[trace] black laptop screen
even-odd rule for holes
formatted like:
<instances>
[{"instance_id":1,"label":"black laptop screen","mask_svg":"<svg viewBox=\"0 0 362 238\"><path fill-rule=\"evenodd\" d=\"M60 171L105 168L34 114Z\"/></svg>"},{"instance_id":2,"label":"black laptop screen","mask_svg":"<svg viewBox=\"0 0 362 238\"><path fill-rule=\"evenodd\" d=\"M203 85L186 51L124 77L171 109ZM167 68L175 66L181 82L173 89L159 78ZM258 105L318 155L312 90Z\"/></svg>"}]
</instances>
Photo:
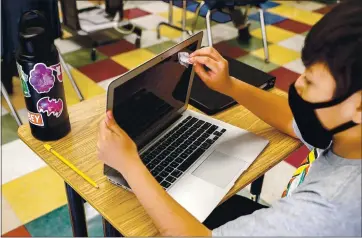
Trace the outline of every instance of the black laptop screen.
<instances>
[{"instance_id":1,"label":"black laptop screen","mask_svg":"<svg viewBox=\"0 0 362 238\"><path fill-rule=\"evenodd\" d=\"M185 67L179 63L178 58L178 52L159 63L121 85L114 89L114 100L113 111L115 119L121 128L126 131L131 138L135 141L139 148L153 138L176 116L178 110L182 108L185 104L189 83L191 78L192 66ZM187 52L191 53L197 49L197 41L186 48L179 51L182 52Z\"/></svg>"}]
</instances>

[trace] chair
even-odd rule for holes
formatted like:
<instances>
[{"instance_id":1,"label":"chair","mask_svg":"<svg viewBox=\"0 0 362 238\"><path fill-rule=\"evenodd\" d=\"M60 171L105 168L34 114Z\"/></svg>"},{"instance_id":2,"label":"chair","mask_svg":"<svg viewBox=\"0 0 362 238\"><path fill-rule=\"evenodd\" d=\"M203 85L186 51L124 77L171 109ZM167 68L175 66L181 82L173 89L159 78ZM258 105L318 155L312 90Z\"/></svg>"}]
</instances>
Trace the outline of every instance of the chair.
<instances>
[{"instance_id":1,"label":"chair","mask_svg":"<svg viewBox=\"0 0 362 238\"><path fill-rule=\"evenodd\" d=\"M198 17L200 16L200 12L203 7L207 8L206 21L207 36L209 45L210 46L214 45L213 44L211 26L211 17L214 12L219 11L223 12L224 11L228 12L229 7L237 7L246 6L246 16L250 7L255 7L259 10L260 20L263 42L265 58L265 62L269 64L269 55L265 25L264 16L264 12L260 5L268 0L229 0L225 1L205 0L207 1L202 1L196 9L196 17L193 24L191 32L194 32L197 24Z\"/></svg>"},{"instance_id":2,"label":"chair","mask_svg":"<svg viewBox=\"0 0 362 238\"><path fill-rule=\"evenodd\" d=\"M84 46L84 47L91 48L90 56L93 61L97 60L96 59L96 47L113 43L118 41L121 39L111 39L107 36L107 32L104 32L104 29L88 32L82 29L79 20L78 13L90 11L97 9L103 11L100 7L96 6L87 8L80 10L77 9L76 0L60 0L62 13L63 13L63 21L64 25L77 35L72 39L76 42ZM117 12L119 12L120 20L122 20L123 16L123 4L122 0L112 1L114 0L106 0L106 7L105 11L109 17L114 17ZM131 24L127 24L122 26L127 32L127 34L135 33L137 35L136 42L135 41L137 47L140 47L140 43L142 31L139 27L136 27ZM112 23L111 21L108 23Z\"/></svg>"},{"instance_id":3,"label":"chair","mask_svg":"<svg viewBox=\"0 0 362 238\"><path fill-rule=\"evenodd\" d=\"M181 32L185 32L190 35L192 35L192 33L186 29L186 20L187 6L193 1L183 0L177 0L179 1L171 0L164 0L165 3L166 1L169 5L168 20L168 22L163 22L159 23L156 29L157 35L157 39L161 39L161 35L160 30L161 26L167 26L172 28ZM179 27L173 23L173 5L183 8L182 21L182 27Z\"/></svg>"}]
</instances>

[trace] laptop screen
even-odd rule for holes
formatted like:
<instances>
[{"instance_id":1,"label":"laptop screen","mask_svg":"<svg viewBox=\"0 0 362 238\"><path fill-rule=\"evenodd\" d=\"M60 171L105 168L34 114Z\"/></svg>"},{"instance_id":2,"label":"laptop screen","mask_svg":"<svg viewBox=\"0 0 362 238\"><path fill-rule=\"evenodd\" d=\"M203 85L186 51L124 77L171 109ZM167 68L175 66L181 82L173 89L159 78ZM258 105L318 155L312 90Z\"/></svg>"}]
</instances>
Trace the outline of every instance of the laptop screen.
<instances>
[{"instance_id":1,"label":"laptop screen","mask_svg":"<svg viewBox=\"0 0 362 238\"><path fill-rule=\"evenodd\" d=\"M163 126L167 125L176 115L178 110L185 105L189 83L191 78L192 69L192 65L184 66L179 63L178 59L178 51L176 53L119 86L114 89L114 100L113 111L115 119L120 127L127 132L130 137L134 140L139 148L144 146L150 140L159 134ZM196 42L181 50L179 52L187 52L191 53L197 49L197 40Z\"/></svg>"}]
</instances>

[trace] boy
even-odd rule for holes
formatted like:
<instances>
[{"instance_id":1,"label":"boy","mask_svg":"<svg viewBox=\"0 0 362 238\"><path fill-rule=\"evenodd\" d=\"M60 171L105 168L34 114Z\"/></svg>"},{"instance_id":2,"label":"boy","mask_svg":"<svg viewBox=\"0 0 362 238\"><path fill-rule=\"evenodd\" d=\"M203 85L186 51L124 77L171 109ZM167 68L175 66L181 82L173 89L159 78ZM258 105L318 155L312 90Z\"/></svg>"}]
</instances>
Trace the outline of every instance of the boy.
<instances>
[{"instance_id":1,"label":"boy","mask_svg":"<svg viewBox=\"0 0 362 238\"><path fill-rule=\"evenodd\" d=\"M236 207L231 208L227 201L212 213L204 225L199 222L168 195L158 184L140 160L135 144L115 122L111 112L107 112L107 117L101 124L98 144L99 158L123 174L137 197L162 235L173 236L207 236L234 235L279 236L286 235L361 236L361 171L362 61L362 2L358 0L346 0L336 7L314 26L306 39L302 54L302 59L306 67L305 73L290 87L288 100L271 93L255 88L229 76L227 62L214 48L203 48L191 54L190 60L194 65L196 73L210 88L232 97L270 125L291 136L301 139L312 151L302 173L290 182L284 197L270 207L246 212L248 203L238 203ZM238 211L241 216L219 217L223 222L217 221L220 214L228 214L219 211L223 209ZM205 71L203 65L207 66L211 71Z\"/></svg>"}]
</instances>

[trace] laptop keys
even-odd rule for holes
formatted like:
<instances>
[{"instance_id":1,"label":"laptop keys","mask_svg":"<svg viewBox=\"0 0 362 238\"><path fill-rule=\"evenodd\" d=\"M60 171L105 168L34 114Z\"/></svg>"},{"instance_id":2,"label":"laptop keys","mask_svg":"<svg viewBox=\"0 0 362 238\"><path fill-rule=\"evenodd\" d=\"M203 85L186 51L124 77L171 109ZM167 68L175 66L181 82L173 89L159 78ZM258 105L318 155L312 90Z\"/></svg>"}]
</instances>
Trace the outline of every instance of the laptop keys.
<instances>
[{"instance_id":1,"label":"laptop keys","mask_svg":"<svg viewBox=\"0 0 362 238\"><path fill-rule=\"evenodd\" d=\"M171 175L177 178L182 174L182 172L178 170L176 170L172 172Z\"/></svg>"},{"instance_id":2,"label":"laptop keys","mask_svg":"<svg viewBox=\"0 0 362 238\"><path fill-rule=\"evenodd\" d=\"M164 171L163 171L158 175L162 177L167 177L169 173L168 173Z\"/></svg>"},{"instance_id":3,"label":"laptop keys","mask_svg":"<svg viewBox=\"0 0 362 238\"><path fill-rule=\"evenodd\" d=\"M154 165L152 162L146 165L146 167L150 170L154 168L155 167L155 163Z\"/></svg>"},{"instance_id":4,"label":"laptop keys","mask_svg":"<svg viewBox=\"0 0 362 238\"><path fill-rule=\"evenodd\" d=\"M153 170L152 169L151 173L155 178L159 173L159 171Z\"/></svg>"},{"instance_id":5,"label":"laptop keys","mask_svg":"<svg viewBox=\"0 0 362 238\"><path fill-rule=\"evenodd\" d=\"M194 164L194 163L226 130L210 123L189 116L170 131L147 151L141 155L142 160L151 173L162 186L166 189L180 177L184 171ZM213 136L215 138L209 138Z\"/></svg>"},{"instance_id":6,"label":"laptop keys","mask_svg":"<svg viewBox=\"0 0 362 238\"><path fill-rule=\"evenodd\" d=\"M177 168L179 164L180 163L174 162L172 162L170 166L174 168Z\"/></svg>"},{"instance_id":7,"label":"laptop keys","mask_svg":"<svg viewBox=\"0 0 362 238\"><path fill-rule=\"evenodd\" d=\"M166 189L171 185L169 182L165 181L163 181L160 185Z\"/></svg>"},{"instance_id":8,"label":"laptop keys","mask_svg":"<svg viewBox=\"0 0 362 238\"><path fill-rule=\"evenodd\" d=\"M211 134L216 130L218 130L216 129L219 127L214 125L210 127L207 131L207 133Z\"/></svg>"},{"instance_id":9,"label":"laptop keys","mask_svg":"<svg viewBox=\"0 0 362 238\"><path fill-rule=\"evenodd\" d=\"M206 143L203 143L200 147L206 150L207 149L211 146L211 144L204 142Z\"/></svg>"},{"instance_id":10,"label":"laptop keys","mask_svg":"<svg viewBox=\"0 0 362 238\"><path fill-rule=\"evenodd\" d=\"M166 178L166 182L167 181L171 183L175 182L176 178L172 177L173 176L169 176Z\"/></svg>"},{"instance_id":11,"label":"laptop keys","mask_svg":"<svg viewBox=\"0 0 362 238\"><path fill-rule=\"evenodd\" d=\"M160 176L156 176L155 178L160 184L162 182L164 178Z\"/></svg>"},{"instance_id":12,"label":"laptop keys","mask_svg":"<svg viewBox=\"0 0 362 238\"><path fill-rule=\"evenodd\" d=\"M184 151L182 148L178 148L174 151L178 154L179 154Z\"/></svg>"},{"instance_id":13,"label":"laptop keys","mask_svg":"<svg viewBox=\"0 0 362 238\"><path fill-rule=\"evenodd\" d=\"M170 173L175 169L169 166L165 169L165 171Z\"/></svg>"},{"instance_id":14,"label":"laptop keys","mask_svg":"<svg viewBox=\"0 0 362 238\"><path fill-rule=\"evenodd\" d=\"M180 163L182 163L184 160L181 158L179 157L175 159L175 162Z\"/></svg>"},{"instance_id":15,"label":"laptop keys","mask_svg":"<svg viewBox=\"0 0 362 238\"><path fill-rule=\"evenodd\" d=\"M183 172L187 170L201 155L205 152L205 150L201 148L198 148L193 154L178 167L178 171L179 170Z\"/></svg>"}]
</instances>

